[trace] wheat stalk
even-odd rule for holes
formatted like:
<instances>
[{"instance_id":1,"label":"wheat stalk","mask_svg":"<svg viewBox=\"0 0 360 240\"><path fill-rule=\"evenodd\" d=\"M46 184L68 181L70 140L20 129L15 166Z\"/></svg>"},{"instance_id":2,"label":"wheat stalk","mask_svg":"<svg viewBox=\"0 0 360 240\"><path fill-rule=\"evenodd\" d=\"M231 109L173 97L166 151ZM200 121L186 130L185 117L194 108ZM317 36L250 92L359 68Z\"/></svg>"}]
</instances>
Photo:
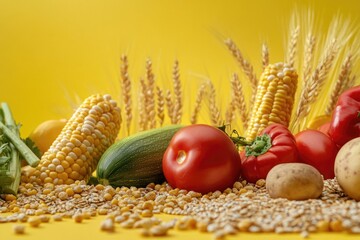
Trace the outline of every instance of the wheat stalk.
<instances>
[{"instance_id":1,"label":"wheat stalk","mask_svg":"<svg viewBox=\"0 0 360 240\"><path fill-rule=\"evenodd\" d=\"M181 122L182 112L182 93L180 77L179 68L179 64L177 60L176 60L174 64L173 71L173 75L172 73L173 78L174 92L174 111L172 117L172 123L174 124L178 124Z\"/></svg>"},{"instance_id":2,"label":"wheat stalk","mask_svg":"<svg viewBox=\"0 0 360 240\"><path fill-rule=\"evenodd\" d=\"M121 73L121 84L122 90L123 100L125 107L124 106L125 112L125 118L126 122L127 134L130 135L130 129L132 118L132 110L131 89L131 81L129 77L128 70L128 60L126 55L122 55L121 60L122 63L120 67Z\"/></svg>"},{"instance_id":3,"label":"wheat stalk","mask_svg":"<svg viewBox=\"0 0 360 240\"><path fill-rule=\"evenodd\" d=\"M235 73L234 73L231 80L231 84L235 102L235 105L239 112L241 120L245 130L247 127L247 121L248 117L246 104L244 95L242 85L237 74Z\"/></svg>"},{"instance_id":4,"label":"wheat stalk","mask_svg":"<svg viewBox=\"0 0 360 240\"><path fill-rule=\"evenodd\" d=\"M162 89L158 86L156 86L157 105L157 116L159 120L159 125L162 126L164 122L164 106L165 102L164 101L164 97Z\"/></svg>"},{"instance_id":5,"label":"wheat stalk","mask_svg":"<svg viewBox=\"0 0 360 240\"><path fill-rule=\"evenodd\" d=\"M225 123L227 124L231 124L235 117L235 113L236 109L234 96L233 96L230 101L227 108L225 115Z\"/></svg>"},{"instance_id":6,"label":"wheat stalk","mask_svg":"<svg viewBox=\"0 0 360 240\"><path fill-rule=\"evenodd\" d=\"M138 106L139 117L138 126L139 124L140 131L146 130L147 128L147 123L148 115L146 109L145 111L146 103L146 95L147 87L144 79L142 78L140 78L140 84L139 103L139 108Z\"/></svg>"},{"instance_id":7,"label":"wheat stalk","mask_svg":"<svg viewBox=\"0 0 360 240\"><path fill-rule=\"evenodd\" d=\"M155 100L155 96L154 92L155 84L155 78L152 69L152 63L150 59L149 58L146 62L146 74L147 84L146 89L145 108L148 116L147 121L149 125L149 128L155 128L156 126L156 122L155 115L156 117Z\"/></svg>"},{"instance_id":8,"label":"wheat stalk","mask_svg":"<svg viewBox=\"0 0 360 240\"><path fill-rule=\"evenodd\" d=\"M215 126L219 126L220 124L220 112L217 106L216 101L216 90L212 82L209 79L208 83L209 89L209 98L208 96L209 104L210 118L211 124Z\"/></svg>"},{"instance_id":9,"label":"wheat stalk","mask_svg":"<svg viewBox=\"0 0 360 240\"><path fill-rule=\"evenodd\" d=\"M329 47L325 50L325 54L316 68L309 81L305 83L305 87L300 98L300 101L297 108L296 112L296 116L297 116L293 125L294 126L296 125L309 114L311 104L316 101L318 95L324 83L334 61L336 55L338 51L338 46L334 38Z\"/></svg>"},{"instance_id":10,"label":"wheat stalk","mask_svg":"<svg viewBox=\"0 0 360 240\"><path fill-rule=\"evenodd\" d=\"M266 43L263 43L262 46L262 65L263 71L269 64L269 51L268 47Z\"/></svg>"},{"instance_id":11,"label":"wheat stalk","mask_svg":"<svg viewBox=\"0 0 360 240\"><path fill-rule=\"evenodd\" d=\"M169 118L170 118L172 124L173 115L174 111L174 105L173 103L171 91L168 88L166 91L165 98L165 102L167 107L168 113Z\"/></svg>"},{"instance_id":12,"label":"wheat stalk","mask_svg":"<svg viewBox=\"0 0 360 240\"><path fill-rule=\"evenodd\" d=\"M298 38L299 34L299 26L296 26L291 33L291 37L290 42L288 48L287 59L287 63L292 67L294 66L297 49Z\"/></svg>"},{"instance_id":13,"label":"wheat stalk","mask_svg":"<svg viewBox=\"0 0 360 240\"><path fill-rule=\"evenodd\" d=\"M342 66L341 65L341 70L336 82L333 90L329 99L328 105L327 105L325 110L325 114L330 115L334 109L338 98L340 95L345 89L344 90L344 85L346 85L346 82L349 82L351 72L352 62L352 55L353 54L349 53L344 60Z\"/></svg>"},{"instance_id":14,"label":"wheat stalk","mask_svg":"<svg viewBox=\"0 0 360 240\"><path fill-rule=\"evenodd\" d=\"M303 75L303 86L304 88L305 84L309 79L311 75L313 59L314 58L314 54L316 39L314 35L310 33L309 33L306 39L305 46L304 58Z\"/></svg>"},{"instance_id":15,"label":"wheat stalk","mask_svg":"<svg viewBox=\"0 0 360 240\"><path fill-rule=\"evenodd\" d=\"M253 94L255 94L258 82L258 80L254 72L253 66L246 60L244 58L241 52L234 42L230 39L227 39L225 42L226 45L231 52L233 56L237 61L239 64L241 68L248 78L250 82Z\"/></svg>"},{"instance_id":16,"label":"wheat stalk","mask_svg":"<svg viewBox=\"0 0 360 240\"><path fill-rule=\"evenodd\" d=\"M190 119L190 123L193 124L197 123L197 118L199 113L201 109L201 104L203 99L206 92L206 82L202 83L204 84L201 84L198 90L196 95L196 99L194 105L194 109L191 115Z\"/></svg>"}]
</instances>

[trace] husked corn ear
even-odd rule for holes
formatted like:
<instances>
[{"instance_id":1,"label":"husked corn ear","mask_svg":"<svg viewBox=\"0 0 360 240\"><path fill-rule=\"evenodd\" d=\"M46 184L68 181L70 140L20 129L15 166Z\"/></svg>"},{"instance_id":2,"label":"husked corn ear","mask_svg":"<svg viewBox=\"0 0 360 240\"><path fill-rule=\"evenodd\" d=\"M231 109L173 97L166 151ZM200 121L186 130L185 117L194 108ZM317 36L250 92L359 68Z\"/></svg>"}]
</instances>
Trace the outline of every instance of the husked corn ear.
<instances>
[{"instance_id":1,"label":"husked corn ear","mask_svg":"<svg viewBox=\"0 0 360 240\"><path fill-rule=\"evenodd\" d=\"M75 112L66 124L57 138L52 144L48 151L44 153L39 164L36 168L28 168L22 172L22 182L35 182L39 184L51 183L56 184L71 184L78 180L88 180L95 169L100 158L103 153L115 140L119 132L121 121L120 109L110 95L102 95L99 94L91 96L85 100Z\"/></svg>"},{"instance_id":2,"label":"husked corn ear","mask_svg":"<svg viewBox=\"0 0 360 240\"><path fill-rule=\"evenodd\" d=\"M247 140L253 140L268 124L276 123L282 124L288 127L291 116L297 84L297 80L298 76L294 69L288 65L283 63L277 63L275 64L270 64L265 68L263 73L261 76L258 86L255 100L248 126L246 134Z\"/></svg>"}]
</instances>

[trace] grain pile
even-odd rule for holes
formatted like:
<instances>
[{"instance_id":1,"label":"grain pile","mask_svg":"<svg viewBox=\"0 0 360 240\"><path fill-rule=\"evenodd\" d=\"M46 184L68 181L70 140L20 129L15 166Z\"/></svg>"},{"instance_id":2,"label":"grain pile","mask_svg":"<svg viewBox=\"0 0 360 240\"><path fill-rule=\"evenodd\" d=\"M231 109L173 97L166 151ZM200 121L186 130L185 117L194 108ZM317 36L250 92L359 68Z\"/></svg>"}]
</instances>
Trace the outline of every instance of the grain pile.
<instances>
[{"instance_id":1,"label":"grain pile","mask_svg":"<svg viewBox=\"0 0 360 240\"><path fill-rule=\"evenodd\" d=\"M3 196L6 200L0 200L0 212L9 214L0 217L0 222L28 222L28 226L35 227L51 220L47 216L52 215L53 221L59 221L63 218L73 218L74 222L78 223L97 215L107 215L106 219L99 228L105 231L114 231L114 225L119 223L121 228L142 228L141 234L154 236L165 235L170 229L175 228L182 230L196 229L203 232L212 232L216 238L239 232L264 232L287 233L299 233L305 236L312 232L324 232L329 231L336 232L345 231L353 233L360 233L360 203L346 197L341 190L335 180L326 180L322 198L303 201L291 201L284 199L271 199L266 192L264 180L260 180L255 184L251 184L244 181L234 183L233 189L229 188L222 192L218 191L204 195L191 191L174 189L165 183L161 185L149 184L146 188L124 187L114 189L110 186L96 185L87 185L80 181L70 185L54 185L50 183L43 186L34 185L29 183L21 185L17 199L11 195ZM156 214L163 213L175 215L173 221L163 222Z\"/></svg>"}]
</instances>

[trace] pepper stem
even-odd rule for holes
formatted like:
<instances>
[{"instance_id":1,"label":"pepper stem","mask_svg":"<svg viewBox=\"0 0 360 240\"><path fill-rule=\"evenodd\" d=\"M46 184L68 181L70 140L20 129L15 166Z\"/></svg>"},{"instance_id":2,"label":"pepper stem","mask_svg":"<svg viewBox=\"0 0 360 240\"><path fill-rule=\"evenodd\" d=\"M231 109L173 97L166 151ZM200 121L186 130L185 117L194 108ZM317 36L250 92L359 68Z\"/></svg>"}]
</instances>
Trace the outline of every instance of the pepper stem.
<instances>
[{"instance_id":1,"label":"pepper stem","mask_svg":"<svg viewBox=\"0 0 360 240\"><path fill-rule=\"evenodd\" d=\"M246 157L251 156L258 156L263 154L267 152L271 147L272 146L271 142L271 138L268 134L264 134L260 136L257 136L251 145L247 146L246 145L245 152Z\"/></svg>"}]
</instances>

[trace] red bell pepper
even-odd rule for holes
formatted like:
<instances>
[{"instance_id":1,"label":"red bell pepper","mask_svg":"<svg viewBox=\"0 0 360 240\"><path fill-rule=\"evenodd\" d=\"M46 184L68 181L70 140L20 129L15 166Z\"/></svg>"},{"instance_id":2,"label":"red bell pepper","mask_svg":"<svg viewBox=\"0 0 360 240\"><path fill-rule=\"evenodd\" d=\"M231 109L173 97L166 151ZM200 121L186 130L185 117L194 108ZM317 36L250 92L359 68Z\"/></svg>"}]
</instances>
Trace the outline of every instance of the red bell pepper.
<instances>
[{"instance_id":1,"label":"red bell pepper","mask_svg":"<svg viewBox=\"0 0 360 240\"><path fill-rule=\"evenodd\" d=\"M360 136L360 84L359 86L353 87L344 92L340 95L333 113L331 123L329 130L329 134L335 143L340 147L352 139Z\"/></svg>"},{"instance_id":2,"label":"red bell pepper","mask_svg":"<svg viewBox=\"0 0 360 240\"><path fill-rule=\"evenodd\" d=\"M245 150L240 152L242 176L249 182L255 182L260 179L265 179L269 171L276 165L283 163L300 162L295 139L293 135L286 126L279 124L271 124L262 131L259 136L255 139L251 145L245 147Z\"/></svg>"}]
</instances>

